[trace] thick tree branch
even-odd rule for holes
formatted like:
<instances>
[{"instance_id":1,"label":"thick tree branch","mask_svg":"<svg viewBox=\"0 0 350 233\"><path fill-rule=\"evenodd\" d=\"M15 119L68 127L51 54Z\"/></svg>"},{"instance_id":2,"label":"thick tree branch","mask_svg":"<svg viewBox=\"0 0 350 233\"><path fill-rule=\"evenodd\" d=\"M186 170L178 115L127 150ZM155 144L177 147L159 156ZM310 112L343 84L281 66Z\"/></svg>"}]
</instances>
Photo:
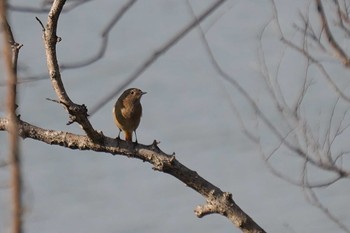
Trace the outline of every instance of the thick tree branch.
<instances>
[{"instance_id":1,"label":"thick tree branch","mask_svg":"<svg viewBox=\"0 0 350 233\"><path fill-rule=\"evenodd\" d=\"M52 5L51 9L48 16L48 21L45 28L43 28L45 49L46 51L47 63L49 74L53 88L55 91L59 101L67 110L70 115L70 120L68 124L75 122L79 123L83 130L84 130L91 140L96 141L100 140L100 134L94 130L91 124L88 119L87 109L85 105L79 105L74 103L69 97L65 89L62 81L57 57L56 50L56 44L61 40L57 35L57 29L58 19L61 12L66 1L64 0L55 0Z\"/></svg>"},{"instance_id":2,"label":"thick tree branch","mask_svg":"<svg viewBox=\"0 0 350 233\"><path fill-rule=\"evenodd\" d=\"M253 221L233 200L231 194L223 191L200 176L197 172L186 167L177 160L174 155L169 155L163 152L157 145L156 141L150 145L146 145L131 143L103 136L101 142L94 142L90 140L88 136L74 134L66 132L44 129L30 124L19 119L18 124L18 133L23 138L29 138L43 142L52 145L57 145L72 149L89 150L108 153L113 155L118 154L134 158L140 159L153 165L153 169L159 171L172 175L203 196L206 200L206 204L195 209L195 212L198 217L202 217L208 214L216 213L225 216L236 226L246 233L261 233L265 232L260 226ZM0 131L8 131L10 126L10 121L5 118L0 118Z\"/></svg>"}]
</instances>

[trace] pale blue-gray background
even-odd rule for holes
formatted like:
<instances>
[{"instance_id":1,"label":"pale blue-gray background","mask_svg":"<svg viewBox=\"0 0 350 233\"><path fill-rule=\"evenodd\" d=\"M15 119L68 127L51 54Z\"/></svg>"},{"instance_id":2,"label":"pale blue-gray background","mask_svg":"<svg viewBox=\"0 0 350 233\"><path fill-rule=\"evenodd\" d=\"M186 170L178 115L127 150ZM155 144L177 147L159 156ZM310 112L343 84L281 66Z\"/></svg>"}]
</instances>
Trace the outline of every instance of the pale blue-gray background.
<instances>
[{"instance_id":1,"label":"pale blue-gray background","mask_svg":"<svg viewBox=\"0 0 350 233\"><path fill-rule=\"evenodd\" d=\"M144 111L138 134L139 143L149 144L155 139L159 140L161 149L170 153L175 152L180 161L225 191L231 192L237 204L268 232L305 232L313 233L339 232L338 228L317 209L307 203L301 190L272 175L265 165L256 147L244 135L231 106L231 100L235 103L250 129L254 130L255 119L247 104L235 89L224 81L213 68L204 49L197 30L193 30L130 85L148 92L142 100ZM75 232L239 232L225 217L214 215L199 219L192 213L196 205L203 204L205 200L199 195L174 178L152 170L150 165L133 159L86 151L82 152L44 144L27 138L22 143L25 212L24 217L26 233L48 232L52 233ZM64 71L62 75L65 86L73 101L91 107L126 79L145 59L193 19L186 2L171 0L138 1L110 32L108 50L103 59L85 68ZM235 78L263 103L264 97L258 62L259 33L273 15L270 0L240 0L227 2L201 24L217 59L224 69ZM60 63L74 62L93 55L100 45L100 34L106 24L125 1L100 1L90 2L60 17L58 35L63 39L57 46ZM84 134L77 124L66 126L67 114L62 107L44 98L56 98L48 80L24 83L20 86L19 109L23 120L44 128L67 131ZM11 22L17 41L24 44L20 52L21 76L28 76L45 73L46 67L41 28L34 16L46 23L46 14L32 13L11 13ZM322 199L341 221L346 223L349 218L349 182L342 181L328 189L322 190ZM119 132L113 123L111 112L116 96L91 118L92 126L114 138ZM294 35L292 24L307 1L281 1L278 6L286 35ZM0 232L8 232L10 225L10 199L8 190L3 187L0 191ZM271 53L266 56L279 58L275 50L279 37L272 26L265 37L270 40ZM292 174L300 174L300 166L292 165L292 157L285 157L278 167ZM197 0L190 2L197 15L214 1ZM6 159L6 133L0 133L0 159ZM8 170L0 167L0 184L5 187L8 180ZM0 111L4 114L4 100L5 88L0 88ZM37 1L10 1L14 3L36 6ZM274 139L264 138L267 148ZM286 74L293 75L286 65Z\"/></svg>"}]
</instances>

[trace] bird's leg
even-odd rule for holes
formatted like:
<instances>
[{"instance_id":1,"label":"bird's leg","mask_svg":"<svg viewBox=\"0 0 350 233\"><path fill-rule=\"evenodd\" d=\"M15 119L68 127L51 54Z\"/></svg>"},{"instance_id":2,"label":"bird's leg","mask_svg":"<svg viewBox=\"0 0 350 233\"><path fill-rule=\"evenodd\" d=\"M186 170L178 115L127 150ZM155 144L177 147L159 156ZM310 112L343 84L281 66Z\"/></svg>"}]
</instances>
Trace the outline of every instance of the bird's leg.
<instances>
[{"instance_id":1,"label":"bird's leg","mask_svg":"<svg viewBox=\"0 0 350 233\"><path fill-rule=\"evenodd\" d=\"M114 139L120 140L120 135L122 130L120 128L119 131L118 136Z\"/></svg>"},{"instance_id":2,"label":"bird's leg","mask_svg":"<svg viewBox=\"0 0 350 233\"><path fill-rule=\"evenodd\" d=\"M135 129L134 131L135 135L135 139L136 139L135 143L138 144L137 136L136 131Z\"/></svg>"}]
</instances>

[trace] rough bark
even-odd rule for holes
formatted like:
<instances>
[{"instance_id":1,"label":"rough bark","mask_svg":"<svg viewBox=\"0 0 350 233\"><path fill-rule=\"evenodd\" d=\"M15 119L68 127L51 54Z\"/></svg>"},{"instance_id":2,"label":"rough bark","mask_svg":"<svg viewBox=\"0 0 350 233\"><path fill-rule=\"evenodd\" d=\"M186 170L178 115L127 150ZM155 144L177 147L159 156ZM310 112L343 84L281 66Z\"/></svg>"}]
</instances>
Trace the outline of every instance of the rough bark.
<instances>
[{"instance_id":1,"label":"rough bark","mask_svg":"<svg viewBox=\"0 0 350 233\"><path fill-rule=\"evenodd\" d=\"M266 232L234 202L231 194L222 190L203 178L195 171L188 168L177 160L174 155L167 154L160 149L155 141L150 145L144 145L106 137L101 134L101 138L100 142L94 142L87 136L74 134L66 132L44 129L30 124L21 120L18 120L19 135L24 139L29 138L43 142L52 145L56 145L72 149L89 150L108 153L113 155L118 154L132 158L136 158L153 165L153 169L159 171L172 175L200 194L206 199L206 203L201 206L197 206L195 210L195 214L200 217L215 213L225 216L236 226L246 233L258 233ZM9 120L5 118L0 118L0 130L9 130Z\"/></svg>"}]
</instances>

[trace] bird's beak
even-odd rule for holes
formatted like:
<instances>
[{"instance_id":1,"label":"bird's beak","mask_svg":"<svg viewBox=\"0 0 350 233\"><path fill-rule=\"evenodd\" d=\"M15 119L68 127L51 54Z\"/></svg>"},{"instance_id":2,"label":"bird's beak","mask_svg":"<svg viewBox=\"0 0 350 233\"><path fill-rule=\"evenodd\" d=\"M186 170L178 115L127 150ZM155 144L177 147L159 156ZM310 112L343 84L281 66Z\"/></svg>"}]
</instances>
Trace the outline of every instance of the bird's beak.
<instances>
[{"instance_id":1,"label":"bird's beak","mask_svg":"<svg viewBox=\"0 0 350 233\"><path fill-rule=\"evenodd\" d=\"M147 94L147 92L141 92L141 96L145 94Z\"/></svg>"}]
</instances>

